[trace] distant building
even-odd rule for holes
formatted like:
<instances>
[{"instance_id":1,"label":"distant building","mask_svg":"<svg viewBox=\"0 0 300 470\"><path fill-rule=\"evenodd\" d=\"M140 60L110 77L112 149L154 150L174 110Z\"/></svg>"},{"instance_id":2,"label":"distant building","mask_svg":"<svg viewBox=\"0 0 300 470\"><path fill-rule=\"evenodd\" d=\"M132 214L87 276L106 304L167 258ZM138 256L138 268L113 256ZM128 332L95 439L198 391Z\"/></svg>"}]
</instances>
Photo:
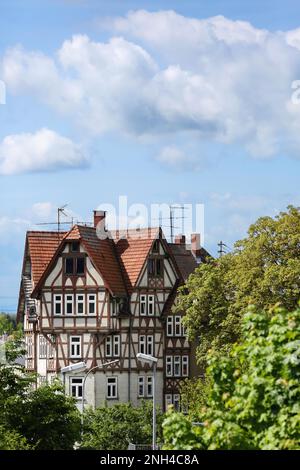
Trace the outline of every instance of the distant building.
<instances>
[{"instance_id":1,"label":"distant building","mask_svg":"<svg viewBox=\"0 0 300 470\"><path fill-rule=\"evenodd\" d=\"M161 229L152 228L119 232L107 232L108 238L98 239L96 227L105 221L105 212L94 210L94 227L75 225L67 232L28 231L26 240L18 309L18 321L23 323L26 341L26 369L39 373L39 383L50 382L59 375L62 367L84 361L88 369L116 359L120 362L104 369L99 369L89 375L86 382L85 397L86 403L95 407L104 403L131 402L136 405L143 399L151 398L153 394L152 372L150 367L136 360L136 353L141 352L158 357L156 393L158 403L163 408L172 403L176 408L180 408L179 382L185 378L198 375L195 359L195 346L187 341L182 323L182 314L172 312L177 289L197 267L197 263L205 261L206 251L200 247L198 235L192 236L191 250L186 249L185 236L177 236L174 243L168 243ZM64 379L66 391L80 400L82 395L84 373L66 373Z\"/></svg>"}]
</instances>

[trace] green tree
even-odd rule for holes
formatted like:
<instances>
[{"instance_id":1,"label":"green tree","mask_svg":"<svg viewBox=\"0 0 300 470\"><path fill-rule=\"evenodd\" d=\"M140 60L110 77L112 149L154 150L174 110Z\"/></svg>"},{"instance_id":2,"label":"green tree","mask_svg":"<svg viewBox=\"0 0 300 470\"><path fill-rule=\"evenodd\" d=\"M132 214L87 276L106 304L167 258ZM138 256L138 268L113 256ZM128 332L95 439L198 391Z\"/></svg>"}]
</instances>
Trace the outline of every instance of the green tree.
<instances>
[{"instance_id":1,"label":"green tree","mask_svg":"<svg viewBox=\"0 0 300 470\"><path fill-rule=\"evenodd\" d=\"M131 403L119 404L109 407L101 407L94 410L87 410L85 417L84 430L82 446L83 449L110 450L127 450L129 443L142 444L151 444L152 440L152 403L144 402L138 407L133 407ZM158 442L161 438L161 433L162 415L161 411L157 410L157 416Z\"/></svg>"},{"instance_id":2,"label":"green tree","mask_svg":"<svg viewBox=\"0 0 300 470\"><path fill-rule=\"evenodd\" d=\"M164 425L165 448L189 448L197 443L208 449L300 449L300 308L290 313L282 307L277 307L266 312L252 308L243 318L241 324L241 343L234 346L228 356L214 353L209 354L207 374L211 381L211 386L207 399L207 406L199 411L199 417L204 425L199 427L188 427L189 418L182 416L166 420Z\"/></svg>"},{"instance_id":3,"label":"green tree","mask_svg":"<svg viewBox=\"0 0 300 470\"><path fill-rule=\"evenodd\" d=\"M15 316L2 312L0 314L0 335L7 334L9 335L13 333L13 332L16 328L16 323Z\"/></svg>"},{"instance_id":4,"label":"green tree","mask_svg":"<svg viewBox=\"0 0 300 470\"><path fill-rule=\"evenodd\" d=\"M7 429L2 425L0 425L0 450L30 450L30 447L25 438L19 434L15 431L12 431Z\"/></svg>"},{"instance_id":5,"label":"green tree","mask_svg":"<svg viewBox=\"0 0 300 470\"><path fill-rule=\"evenodd\" d=\"M76 407L75 400L71 397L65 395L62 386L58 383L55 384L42 386L28 393L25 400L18 395L10 397L6 402L5 420L9 428L24 436L27 442L36 450L63 450L72 449L76 441L80 440L80 414Z\"/></svg>"},{"instance_id":6,"label":"green tree","mask_svg":"<svg viewBox=\"0 0 300 470\"><path fill-rule=\"evenodd\" d=\"M289 206L286 212L282 212L276 218L266 217L259 218L249 229L247 238L236 243L233 252L228 254L217 260L211 260L206 264L201 264L189 278L185 286L180 288L176 310L186 312L185 321L190 339L199 338L199 345L197 352L197 357L200 364L205 368L208 349L226 353L232 344L239 340L241 332L241 322L242 314L249 304L254 304L259 308L266 308L279 302L288 309L296 308L299 296L300 286L300 209Z\"/></svg>"}]
</instances>

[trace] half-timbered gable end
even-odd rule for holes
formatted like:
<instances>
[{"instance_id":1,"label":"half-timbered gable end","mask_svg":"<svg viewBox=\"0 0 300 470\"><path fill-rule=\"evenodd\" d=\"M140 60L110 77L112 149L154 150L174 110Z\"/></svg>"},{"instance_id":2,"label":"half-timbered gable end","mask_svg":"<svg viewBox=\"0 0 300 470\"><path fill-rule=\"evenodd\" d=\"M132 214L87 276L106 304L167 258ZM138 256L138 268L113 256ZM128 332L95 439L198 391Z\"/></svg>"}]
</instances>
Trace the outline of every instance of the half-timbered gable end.
<instances>
[{"instance_id":1,"label":"half-timbered gable end","mask_svg":"<svg viewBox=\"0 0 300 470\"><path fill-rule=\"evenodd\" d=\"M88 369L96 368L87 378L84 398L87 403L93 406L109 403L130 401L135 404L153 396L152 372L149 365L140 363L136 358L138 351L158 358L156 393L158 402L164 407L171 403L178 407L180 402L179 391L180 380L196 373L193 349L187 340L181 320L183 314L174 314L171 309L175 301L177 289L197 266L198 255L185 247L185 241L182 237L173 244L166 240L160 228L108 232L100 237L96 227L105 220L105 213L94 210L94 227L75 225L67 232L44 232L31 231L27 233L25 247L18 308L18 320L23 322L26 346L26 369L39 373L38 385L60 376L65 384L66 391L80 400L82 396L84 372L60 374L63 367L84 361ZM102 364L113 361L112 365L102 368Z\"/></svg>"}]
</instances>

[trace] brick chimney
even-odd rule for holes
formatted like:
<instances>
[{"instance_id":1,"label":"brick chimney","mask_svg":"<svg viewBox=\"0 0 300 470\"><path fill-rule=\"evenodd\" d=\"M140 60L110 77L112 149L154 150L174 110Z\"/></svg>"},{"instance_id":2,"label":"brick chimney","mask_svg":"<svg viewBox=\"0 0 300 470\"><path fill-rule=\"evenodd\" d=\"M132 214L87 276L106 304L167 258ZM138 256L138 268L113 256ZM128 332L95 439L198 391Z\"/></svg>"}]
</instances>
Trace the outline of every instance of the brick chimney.
<instances>
[{"instance_id":1,"label":"brick chimney","mask_svg":"<svg viewBox=\"0 0 300 470\"><path fill-rule=\"evenodd\" d=\"M186 239L185 235L181 234L179 234L175 236L175 244L184 245L186 244Z\"/></svg>"},{"instance_id":2,"label":"brick chimney","mask_svg":"<svg viewBox=\"0 0 300 470\"><path fill-rule=\"evenodd\" d=\"M200 255L201 251L201 247L200 234L198 233L195 233L191 234L191 250L195 258L198 258Z\"/></svg>"},{"instance_id":3,"label":"brick chimney","mask_svg":"<svg viewBox=\"0 0 300 470\"><path fill-rule=\"evenodd\" d=\"M105 224L106 212L104 211L98 210L94 210L94 227L97 228L98 224L101 223L103 224L103 228L105 228Z\"/></svg>"}]
</instances>

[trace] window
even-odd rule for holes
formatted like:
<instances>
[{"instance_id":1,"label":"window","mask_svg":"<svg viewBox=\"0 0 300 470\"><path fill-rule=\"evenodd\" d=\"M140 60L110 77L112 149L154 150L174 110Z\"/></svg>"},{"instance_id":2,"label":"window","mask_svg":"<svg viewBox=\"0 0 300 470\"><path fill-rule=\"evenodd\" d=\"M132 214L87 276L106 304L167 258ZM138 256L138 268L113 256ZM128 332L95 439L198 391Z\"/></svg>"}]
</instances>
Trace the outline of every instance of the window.
<instances>
[{"instance_id":1,"label":"window","mask_svg":"<svg viewBox=\"0 0 300 470\"><path fill-rule=\"evenodd\" d=\"M113 353L114 357L119 357L120 355L120 336L118 335L114 335L113 338Z\"/></svg>"},{"instance_id":2,"label":"window","mask_svg":"<svg viewBox=\"0 0 300 470\"><path fill-rule=\"evenodd\" d=\"M111 316L116 316L119 312L119 299L115 297L114 297L112 298L111 299Z\"/></svg>"},{"instance_id":3,"label":"window","mask_svg":"<svg viewBox=\"0 0 300 470\"><path fill-rule=\"evenodd\" d=\"M119 357L120 355L120 335L111 335L106 337L106 341L105 352L107 357Z\"/></svg>"},{"instance_id":4,"label":"window","mask_svg":"<svg viewBox=\"0 0 300 470\"><path fill-rule=\"evenodd\" d=\"M78 242L72 242L71 245L71 251L74 252L79 252L80 248L80 243Z\"/></svg>"},{"instance_id":5,"label":"window","mask_svg":"<svg viewBox=\"0 0 300 470\"><path fill-rule=\"evenodd\" d=\"M163 272L162 265L162 259L160 258L150 258L148 261L148 274L150 277L153 276L158 277L162 276L162 270Z\"/></svg>"},{"instance_id":6,"label":"window","mask_svg":"<svg viewBox=\"0 0 300 470\"><path fill-rule=\"evenodd\" d=\"M32 336L27 336L26 339L26 348L27 358L32 358L33 356L33 341Z\"/></svg>"},{"instance_id":7,"label":"window","mask_svg":"<svg viewBox=\"0 0 300 470\"><path fill-rule=\"evenodd\" d=\"M165 394L165 409L167 410L169 406L173 405L175 410L176 411L180 411L181 407L180 400L180 394L176 394L168 393L170 394Z\"/></svg>"},{"instance_id":8,"label":"window","mask_svg":"<svg viewBox=\"0 0 300 470\"><path fill-rule=\"evenodd\" d=\"M152 316L153 314L154 316L154 296L152 295L148 295L148 315Z\"/></svg>"},{"instance_id":9,"label":"window","mask_svg":"<svg viewBox=\"0 0 300 470\"><path fill-rule=\"evenodd\" d=\"M152 335L148 335L147 338L147 354L153 356L154 354L153 340L153 336Z\"/></svg>"},{"instance_id":10,"label":"window","mask_svg":"<svg viewBox=\"0 0 300 470\"><path fill-rule=\"evenodd\" d=\"M52 336L50 336L50 340L47 345L48 349L48 357L49 359L54 357L55 349L55 338L52 334Z\"/></svg>"},{"instance_id":11,"label":"window","mask_svg":"<svg viewBox=\"0 0 300 470\"><path fill-rule=\"evenodd\" d=\"M90 315L94 315L96 312L96 294L88 294L88 312Z\"/></svg>"},{"instance_id":12,"label":"window","mask_svg":"<svg viewBox=\"0 0 300 470\"><path fill-rule=\"evenodd\" d=\"M58 294L54 295L54 314L57 315L61 315L62 313L62 295Z\"/></svg>"},{"instance_id":13,"label":"window","mask_svg":"<svg viewBox=\"0 0 300 470\"><path fill-rule=\"evenodd\" d=\"M40 359L44 359L47 358L47 342L46 338L42 335L39 335L39 357Z\"/></svg>"},{"instance_id":14,"label":"window","mask_svg":"<svg viewBox=\"0 0 300 470\"><path fill-rule=\"evenodd\" d=\"M117 377L107 377L107 398L117 398L118 393L117 388Z\"/></svg>"},{"instance_id":15,"label":"window","mask_svg":"<svg viewBox=\"0 0 300 470\"><path fill-rule=\"evenodd\" d=\"M83 257L78 257L76 260L76 274L79 275L83 275L85 271L85 258Z\"/></svg>"},{"instance_id":16,"label":"window","mask_svg":"<svg viewBox=\"0 0 300 470\"><path fill-rule=\"evenodd\" d=\"M168 316L167 319L167 336L173 336L173 318L172 316Z\"/></svg>"},{"instance_id":17,"label":"window","mask_svg":"<svg viewBox=\"0 0 300 470\"><path fill-rule=\"evenodd\" d=\"M39 375L38 378L38 386L40 386L38 387L43 386L47 384L47 377L42 375Z\"/></svg>"},{"instance_id":18,"label":"window","mask_svg":"<svg viewBox=\"0 0 300 470\"><path fill-rule=\"evenodd\" d=\"M145 377L143 376L139 376L138 379L138 397L144 397L145 393Z\"/></svg>"},{"instance_id":19,"label":"window","mask_svg":"<svg viewBox=\"0 0 300 470\"><path fill-rule=\"evenodd\" d=\"M167 377L171 377L173 374L173 357L171 356L166 356L166 375Z\"/></svg>"},{"instance_id":20,"label":"window","mask_svg":"<svg viewBox=\"0 0 300 470\"><path fill-rule=\"evenodd\" d=\"M189 358L186 354L185 356L182 356L182 375L183 377L187 377L189 374Z\"/></svg>"},{"instance_id":21,"label":"window","mask_svg":"<svg viewBox=\"0 0 300 470\"><path fill-rule=\"evenodd\" d=\"M107 357L111 357L112 355L112 336L107 336L106 339L106 345L105 352Z\"/></svg>"},{"instance_id":22,"label":"window","mask_svg":"<svg viewBox=\"0 0 300 470\"><path fill-rule=\"evenodd\" d=\"M142 334L139 338L139 352L143 354L146 354L146 337L143 335Z\"/></svg>"},{"instance_id":23,"label":"window","mask_svg":"<svg viewBox=\"0 0 300 470\"><path fill-rule=\"evenodd\" d=\"M165 397L165 409L168 410L168 407L172 405L173 404L172 395L173 394L166 394Z\"/></svg>"},{"instance_id":24,"label":"window","mask_svg":"<svg viewBox=\"0 0 300 470\"><path fill-rule=\"evenodd\" d=\"M146 295L141 295L140 298L140 314L141 316L145 316L147 313Z\"/></svg>"},{"instance_id":25,"label":"window","mask_svg":"<svg viewBox=\"0 0 300 470\"><path fill-rule=\"evenodd\" d=\"M153 253L159 253L159 241L160 240L156 239L153 244Z\"/></svg>"},{"instance_id":26,"label":"window","mask_svg":"<svg viewBox=\"0 0 300 470\"><path fill-rule=\"evenodd\" d=\"M65 314L68 315L72 315L73 313L73 294L66 294L65 297Z\"/></svg>"},{"instance_id":27,"label":"window","mask_svg":"<svg viewBox=\"0 0 300 470\"><path fill-rule=\"evenodd\" d=\"M181 374L181 357L179 356L174 356L174 375L175 377L179 377Z\"/></svg>"},{"instance_id":28,"label":"window","mask_svg":"<svg viewBox=\"0 0 300 470\"><path fill-rule=\"evenodd\" d=\"M78 315L80 315L84 314L84 294L77 294L76 299L76 314Z\"/></svg>"},{"instance_id":29,"label":"window","mask_svg":"<svg viewBox=\"0 0 300 470\"><path fill-rule=\"evenodd\" d=\"M174 410L176 411L180 411L180 395L178 394L173 394L173 400Z\"/></svg>"},{"instance_id":30,"label":"window","mask_svg":"<svg viewBox=\"0 0 300 470\"><path fill-rule=\"evenodd\" d=\"M73 274L74 270L74 258L72 257L67 257L65 260L65 273L71 275Z\"/></svg>"},{"instance_id":31,"label":"window","mask_svg":"<svg viewBox=\"0 0 300 470\"><path fill-rule=\"evenodd\" d=\"M70 339L70 357L73 358L80 358L82 354L81 351L81 337L79 336L71 336Z\"/></svg>"},{"instance_id":32,"label":"window","mask_svg":"<svg viewBox=\"0 0 300 470\"><path fill-rule=\"evenodd\" d=\"M152 397L153 395L153 377L151 376L147 376L147 397Z\"/></svg>"},{"instance_id":33,"label":"window","mask_svg":"<svg viewBox=\"0 0 300 470\"><path fill-rule=\"evenodd\" d=\"M70 275L83 275L85 271L85 257L83 256L73 257L75 256L70 256L65 258L65 274Z\"/></svg>"},{"instance_id":34,"label":"window","mask_svg":"<svg viewBox=\"0 0 300 470\"><path fill-rule=\"evenodd\" d=\"M81 377L70 377L70 392L71 396L76 398L78 399L82 398L83 394L83 378Z\"/></svg>"},{"instance_id":35,"label":"window","mask_svg":"<svg viewBox=\"0 0 300 470\"><path fill-rule=\"evenodd\" d=\"M180 336L182 335L181 328L181 317L179 316L175 316L174 319L174 324L175 336Z\"/></svg>"}]
</instances>

